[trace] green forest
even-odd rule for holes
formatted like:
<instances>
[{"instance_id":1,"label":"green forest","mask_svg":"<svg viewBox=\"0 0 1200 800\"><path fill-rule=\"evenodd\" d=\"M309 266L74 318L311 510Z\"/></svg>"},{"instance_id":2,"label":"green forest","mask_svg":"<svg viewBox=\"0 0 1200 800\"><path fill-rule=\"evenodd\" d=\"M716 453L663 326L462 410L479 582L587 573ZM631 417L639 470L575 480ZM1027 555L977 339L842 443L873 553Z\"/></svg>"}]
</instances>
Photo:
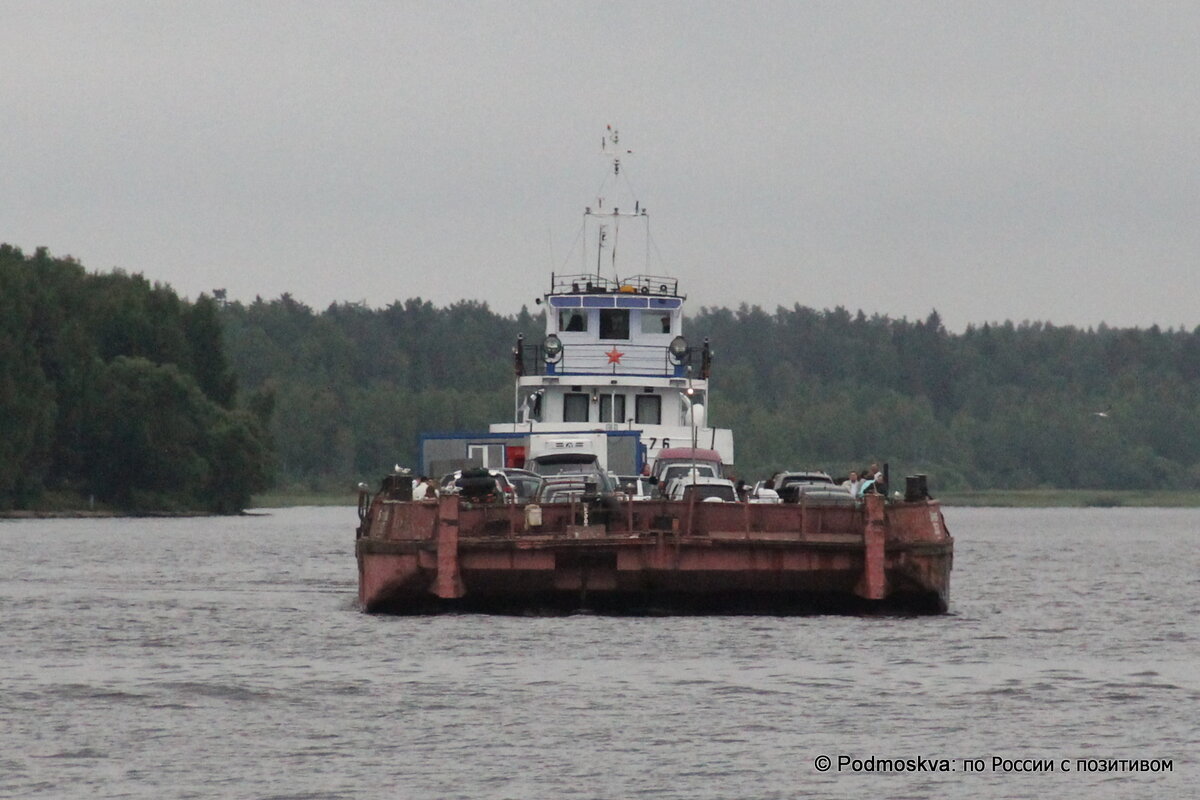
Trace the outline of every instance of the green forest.
<instances>
[{"instance_id":1,"label":"green forest","mask_svg":"<svg viewBox=\"0 0 1200 800\"><path fill-rule=\"evenodd\" d=\"M440 308L418 298L381 307L342 302L317 311L285 294L274 300L228 301L220 289L191 303L137 275L88 273L76 262L2 246L0 258L0 508L30 506L47 492L67 491L122 507L237 509L268 485L286 492L345 491L360 480L373 481L396 464L414 465L421 431L481 430L512 415L512 348L519 332L538 342L544 329L540 314L499 315L482 303L466 301ZM871 461L889 461L895 474L927 473L933 486L944 491L999 489L1192 490L1200 479L1200 330L1059 327L1045 322L974 324L961 333L948 332L935 311L921 321L795 306L770 310L744 305L736 309L704 308L687 320L685 332L693 345L709 337L714 351L710 422L735 431L738 475L751 480L782 468L822 468L838 475Z\"/></svg>"},{"instance_id":2,"label":"green forest","mask_svg":"<svg viewBox=\"0 0 1200 800\"><path fill-rule=\"evenodd\" d=\"M714 349L710 422L735 430L738 474L753 479L784 468L822 468L838 475L872 461L886 461L905 474L924 472L942 490L1061 488L1094 489L1175 489L1195 487L1200 475L1200 331L1057 327L1049 323L983 324L956 334L946 331L936 312L918 321L795 306L768 312L758 307L705 308L687 321L685 333L694 344L708 336ZM472 301L441 308L414 298L378 310L355 304L335 304L319 313L285 295L277 300L222 304L221 313L235 370L246 387L275 397L273 428L281 484L293 489L339 486L357 477L372 478L395 463L414 464L421 431L479 430L512 416L512 348L519 332L538 342L544 330L540 315L501 316Z\"/></svg>"},{"instance_id":3,"label":"green forest","mask_svg":"<svg viewBox=\"0 0 1200 800\"><path fill-rule=\"evenodd\" d=\"M180 299L170 288L119 272L89 275L75 260L51 258L41 247L29 258L16 247L0 244L0 510L57 507L104 507L139 512L235 512L247 507L252 493L268 487L272 482L273 448L269 438L269 397L250 395L241 407L235 378L229 363L216 301L205 296L192 303Z\"/></svg>"}]
</instances>

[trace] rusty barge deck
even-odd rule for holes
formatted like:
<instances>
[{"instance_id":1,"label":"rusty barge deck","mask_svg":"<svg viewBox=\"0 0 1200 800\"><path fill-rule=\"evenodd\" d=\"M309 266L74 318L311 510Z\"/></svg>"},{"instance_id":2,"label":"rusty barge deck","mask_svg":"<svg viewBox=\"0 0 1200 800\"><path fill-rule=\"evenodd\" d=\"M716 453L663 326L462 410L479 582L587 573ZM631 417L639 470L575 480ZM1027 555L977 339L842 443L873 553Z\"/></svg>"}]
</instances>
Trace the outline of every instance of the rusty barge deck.
<instances>
[{"instance_id":1,"label":"rusty barge deck","mask_svg":"<svg viewBox=\"0 0 1200 800\"><path fill-rule=\"evenodd\" d=\"M940 613L948 608L953 542L936 501L901 502L870 495L855 507L654 501L616 503L602 509L579 504L513 505L472 505L453 495L426 501L397 500L382 494L361 504L356 552L359 570L359 602L366 612L427 613L442 611L523 612L588 610L621 613L793 613L874 610Z\"/></svg>"}]
</instances>

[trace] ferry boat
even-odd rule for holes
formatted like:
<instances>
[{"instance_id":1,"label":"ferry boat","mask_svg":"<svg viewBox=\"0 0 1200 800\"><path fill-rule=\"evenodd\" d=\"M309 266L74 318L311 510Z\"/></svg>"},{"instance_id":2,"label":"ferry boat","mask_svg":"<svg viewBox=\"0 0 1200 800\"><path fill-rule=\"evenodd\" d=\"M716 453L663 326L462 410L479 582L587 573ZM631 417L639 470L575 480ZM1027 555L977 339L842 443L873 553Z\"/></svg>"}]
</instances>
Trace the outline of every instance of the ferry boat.
<instances>
[{"instance_id":1,"label":"ferry boat","mask_svg":"<svg viewBox=\"0 0 1200 800\"><path fill-rule=\"evenodd\" d=\"M378 493L360 492L357 546L360 604L365 611L419 612L445 610L767 611L776 613L815 609L892 607L937 612L947 610L953 544L939 506L917 482L899 499L875 495L839 503L802 500L797 503L699 502L699 493L680 492L681 499L628 500L592 483L585 494L562 502L509 503L502 497L453 494L413 500L411 475L387 475ZM648 210L635 198L622 192L622 156L618 131L607 130L601 152L612 164L599 198L585 209L581 233L585 261L579 269L551 276L549 290L539 300L545 311L545 334L536 344L519 337L512 352L515 377L512 421L492 424L487 431L426 434L420 438L420 472L431 477L466 469L513 469L557 459L591 460L599 474L648 475L657 460L671 461L703 459L712 469L705 483L715 483L735 464L732 430L708 426L713 352L707 339L697 346L684 338L683 310L686 299L676 279L643 271L621 277L617 255L633 239L650 253Z\"/></svg>"},{"instance_id":2,"label":"ferry boat","mask_svg":"<svg viewBox=\"0 0 1200 800\"><path fill-rule=\"evenodd\" d=\"M513 422L493 423L486 433L424 434L420 440L420 471L427 475L442 475L469 463L488 468L522 467L527 459L553 449L585 449L598 455L600 466L617 475L643 474L662 450L681 447L716 450L724 465L734 465L733 431L707 426L712 353L707 339L697 347L682 335L684 296L676 278L649 274L649 215L623 179L619 132L609 129L603 140L601 152L612 165L594 203L585 208L580 232L582 261L576 271L551 275L549 291L536 301L545 311L545 333L540 342L528 343L520 336L513 351L515 375ZM643 272L623 277L617 275L618 252L644 251Z\"/></svg>"}]
</instances>

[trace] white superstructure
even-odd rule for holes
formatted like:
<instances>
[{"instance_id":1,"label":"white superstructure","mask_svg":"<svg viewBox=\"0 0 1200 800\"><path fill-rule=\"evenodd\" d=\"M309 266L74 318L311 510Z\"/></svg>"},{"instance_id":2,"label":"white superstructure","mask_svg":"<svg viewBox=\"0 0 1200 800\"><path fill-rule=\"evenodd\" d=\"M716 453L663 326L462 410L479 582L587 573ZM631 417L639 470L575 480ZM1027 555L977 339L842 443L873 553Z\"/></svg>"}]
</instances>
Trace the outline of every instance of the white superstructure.
<instances>
[{"instance_id":1,"label":"white superstructure","mask_svg":"<svg viewBox=\"0 0 1200 800\"><path fill-rule=\"evenodd\" d=\"M725 465L734 463L732 431L707 426L711 356L707 341L693 348L682 335L684 296L679 293L677 279L641 273L620 277L617 253L622 235L637 242L638 235L644 236L649 251L648 213L638 200L630 198L623 204L601 197L584 211L583 237L587 272L551 276L551 288L540 301L545 311L545 339L533 345L520 338L514 351L516 378L513 422L490 425L492 434L561 434L575 432L639 433L641 462L648 463L665 447L697 447L718 450ZM604 151L612 160L611 180L620 182L621 166L617 132L610 129L604 140ZM586 252L590 244L595 259Z\"/></svg>"}]
</instances>

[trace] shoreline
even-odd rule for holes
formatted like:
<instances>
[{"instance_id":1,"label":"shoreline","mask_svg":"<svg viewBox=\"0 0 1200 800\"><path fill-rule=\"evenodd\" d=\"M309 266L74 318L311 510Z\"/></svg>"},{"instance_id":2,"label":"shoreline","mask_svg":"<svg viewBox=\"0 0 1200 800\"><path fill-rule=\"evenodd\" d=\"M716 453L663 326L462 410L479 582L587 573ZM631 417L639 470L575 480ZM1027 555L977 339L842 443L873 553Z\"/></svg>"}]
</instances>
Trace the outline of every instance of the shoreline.
<instances>
[{"instance_id":1,"label":"shoreline","mask_svg":"<svg viewBox=\"0 0 1200 800\"><path fill-rule=\"evenodd\" d=\"M1126 491L1037 489L1033 490L989 490L935 493L935 498L946 508L992 507L1001 508L1200 508L1200 492L1184 490L1164 491ZM0 511L0 520L45 519L164 518L223 516L204 511L127 511L108 509L85 509L56 508L7 511ZM260 514L271 509L305 507L354 507L358 503L356 494L307 492L297 493L277 492L254 496L249 507L236 514L225 516L243 516Z\"/></svg>"},{"instance_id":2,"label":"shoreline","mask_svg":"<svg viewBox=\"0 0 1200 800\"><path fill-rule=\"evenodd\" d=\"M1200 492L1185 490L1117 490L1059 489L1004 490L999 489L964 492L948 492L934 494L944 507L1054 508L1200 508Z\"/></svg>"},{"instance_id":3,"label":"shoreline","mask_svg":"<svg viewBox=\"0 0 1200 800\"><path fill-rule=\"evenodd\" d=\"M96 510L90 509L35 509L31 510L18 510L0 511L0 520L55 519L99 519L122 518L190 518L222 516L211 512L197 511L193 512Z\"/></svg>"}]
</instances>

